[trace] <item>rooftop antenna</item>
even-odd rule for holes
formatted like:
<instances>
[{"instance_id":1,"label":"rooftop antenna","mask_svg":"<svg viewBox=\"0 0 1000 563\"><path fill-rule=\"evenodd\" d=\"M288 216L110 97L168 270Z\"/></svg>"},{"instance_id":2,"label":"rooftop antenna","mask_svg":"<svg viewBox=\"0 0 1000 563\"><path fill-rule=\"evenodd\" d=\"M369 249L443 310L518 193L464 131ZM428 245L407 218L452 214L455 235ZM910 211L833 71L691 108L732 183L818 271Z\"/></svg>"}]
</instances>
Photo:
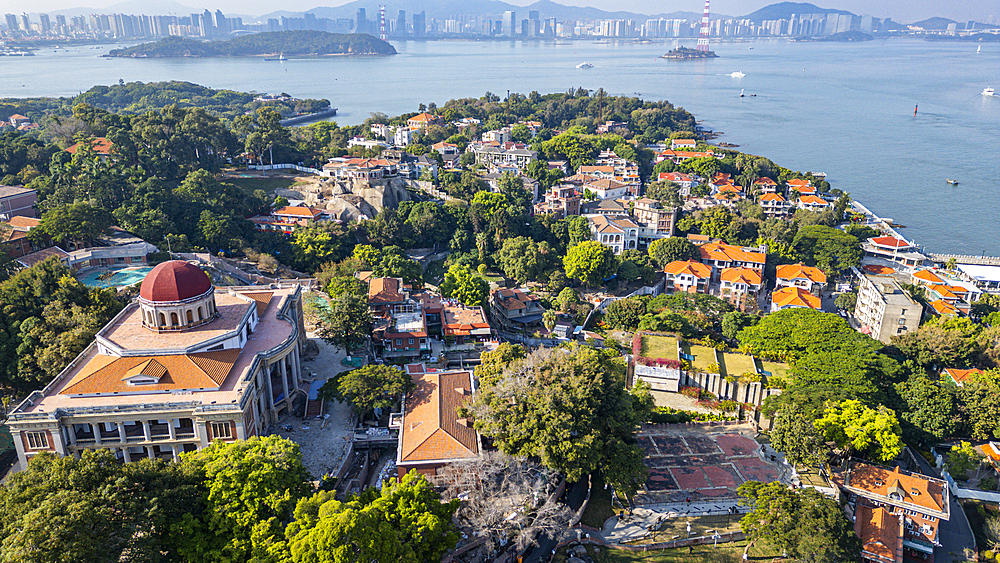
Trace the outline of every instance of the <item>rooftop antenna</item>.
<instances>
[{"instance_id":1,"label":"rooftop antenna","mask_svg":"<svg viewBox=\"0 0 1000 563\"><path fill-rule=\"evenodd\" d=\"M697 45L697 50L706 52L709 51L709 40L710 18L710 0L705 0L704 14L702 20L699 38Z\"/></svg>"},{"instance_id":2,"label":"rooftop antenna","mask_svg":"<svg viewBox=\"0 0 1000 563\"><path fill-rule=\"evenodd\" d=\"M383 41L387 41L386 20L385 15L386 5L379 5L380 13L380 33L379 38Z\"/></svg>"}]
</instances>

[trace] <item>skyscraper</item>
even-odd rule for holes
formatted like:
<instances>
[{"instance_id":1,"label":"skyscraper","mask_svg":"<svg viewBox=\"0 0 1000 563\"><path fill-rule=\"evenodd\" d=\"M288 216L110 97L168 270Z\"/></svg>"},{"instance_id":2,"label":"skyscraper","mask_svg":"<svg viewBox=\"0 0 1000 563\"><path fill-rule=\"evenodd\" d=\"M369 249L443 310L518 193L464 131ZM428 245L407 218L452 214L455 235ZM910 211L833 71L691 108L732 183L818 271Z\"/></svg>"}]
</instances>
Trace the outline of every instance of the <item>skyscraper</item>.
<instances>
[{"instance_id":1,"label":"skyscraper","mask_svg":"<svg viewBox=\"0 0 1000 563\"><path fill-rule=\"evenodd\" d=\"M43 35L48 34L51 30L51 23L48 15L43 13L39 15L40 24L39 27L40 31Z\"/></svg>"},{"instance_id":2,"label":"skyscraper","mask_svg":"<svg viewBox=\"0 0 1000 563\"><path fill-rule=\"evenodd\" d=\"M516 35L516 15L515 11L505 11L503 15L502 26L503 26L502 33L505 36L512 37Z\"/></svg>"},{"instance_id":3,"label":"skyscraper","mask_svg":"<svg viewBox=\"0 0 1000 563\"><path fill-rule=\"evenodd\" d=\"M426 16L425 11L422 11L418 14L413 14L413 35L420 37L424 36L426 32Z\"/></svg>"},{"instance_id":4,"label":"skyscraper","mask_svg":"<svg viewBox=\"0 0 1000 563\"><path fill-rule=\"evenodd\" d=\"M16 33L18 31L18 27L17 18L15 14L11 14L7 13L9 14L5 14L5 19L8 30L8 32L12 33Z\"/></svg>"},{"instance_id":5,"label":"skyscraper","mask_svg":"<svg viewBox=\"0 0 1000 563\"><path fill-rule=\"evenodd\" d=\"M26 34L30 34L31 30L31 26L29 18L26 13L22 13L20 17L20 23L22 31Z\"/></svg>"},{"instance_id":6,"label":"skyscraper","mask_svg":"<svg viewBox=\"0 0 1000 563\"><path fill-rule=\"evenodd\" d=\"M217 33L213 22L213 16L211 12L207 9L205 9L201 16L202 30L202 34L207 37L213 36Z\"/></svg>"},{"instance_id":7,"label":"skyscraper","mask_svg":"<svg viewBox=\"0 0 1000 563\"><path fill-rule=\"evenodd\" d=\"M406 15L405 10L399 10L396 22L395 35L400 36L406 36L407 32Z\"/></svg>"},{"instance_id":8,"label":"skyscraper","mask_svg":"<svg viewBox=\"0 0 1000 563\"><path fill-rule=\"evenodd\" d=\"M366 33L369 31L365 8L359 8L357 11L355 33Z\"/></svg>"}]
</instances>

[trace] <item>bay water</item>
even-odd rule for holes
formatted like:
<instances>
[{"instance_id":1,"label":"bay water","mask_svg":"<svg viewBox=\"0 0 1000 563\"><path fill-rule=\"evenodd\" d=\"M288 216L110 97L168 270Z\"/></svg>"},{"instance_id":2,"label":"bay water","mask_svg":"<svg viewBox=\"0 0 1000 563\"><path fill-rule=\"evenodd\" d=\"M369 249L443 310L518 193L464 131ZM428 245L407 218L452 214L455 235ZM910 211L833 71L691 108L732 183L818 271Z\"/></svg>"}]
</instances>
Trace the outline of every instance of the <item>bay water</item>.
<instances>
[{"instance_id":1,"label":"bay water","mask_svg":"<svg viewBox=\"0 0 1000 563\"><path fill-rule=\"evenodd\" d=\"M718 60L670 61L658 58L675 44L577 40L557 43L468 41L392 42L400 54L389 57L330 57L269 61L257 59L111 59L99 57L115 46L87 46L40 50L35 57L0 57L0 97L73 96L97 84L138 81L184 80L211 87L328 99L340 110L335 120L344 124L360 123L374 111L392 115L417 110L419 103L442 103L455 97L478 97L489 91L502 97L508 92L563 92L576 87L603 88L610 94L637 95L648 100L667 100L692 112L705 127L726 133L717 140L738 144L741 151L764 156L793 170L825 172L832 185L847 192L880 215L907 226L903 233L931 252L1000 256L1000 98L980 95L985 86L1000 88L1000 44L986 44L978 55L975 45L900 38L859 43L828 43L775 40L713 44ZM960 181L957 187L945 183L947 177ZM575 68L586 61L594 68Z\"/></svg>"}]
</instances>

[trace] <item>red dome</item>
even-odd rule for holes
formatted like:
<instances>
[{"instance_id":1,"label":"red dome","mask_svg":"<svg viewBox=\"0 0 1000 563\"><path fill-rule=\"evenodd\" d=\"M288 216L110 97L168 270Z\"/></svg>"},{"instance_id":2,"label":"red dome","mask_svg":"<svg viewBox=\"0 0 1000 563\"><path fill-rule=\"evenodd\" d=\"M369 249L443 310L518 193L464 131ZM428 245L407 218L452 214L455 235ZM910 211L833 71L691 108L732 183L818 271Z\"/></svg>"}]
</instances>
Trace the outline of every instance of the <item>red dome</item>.
<instances>
[{"instance_id":1,"label":"red dome","mask_svg":"<svg viewBox=\"0 0 1000 563\"><path fill-rule=\"evenodd\" d=\"M180 301L205 294L212 287L211 280L200 268L184 261L172 260L157 265L144 279L140 288L140 296L147 301L160 302Z\"/></svg>"}]
</instances>

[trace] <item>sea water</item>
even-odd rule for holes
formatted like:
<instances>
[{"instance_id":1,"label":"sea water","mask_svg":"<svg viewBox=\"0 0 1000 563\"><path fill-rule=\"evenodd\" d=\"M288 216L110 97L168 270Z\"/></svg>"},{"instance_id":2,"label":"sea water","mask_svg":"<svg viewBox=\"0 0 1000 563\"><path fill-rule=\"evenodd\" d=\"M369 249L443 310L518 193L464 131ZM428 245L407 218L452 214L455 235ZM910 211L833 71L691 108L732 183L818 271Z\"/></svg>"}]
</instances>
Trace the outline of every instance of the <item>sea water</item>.
<instances>
[{"instance_id":1,"label":"sea water","mask_svg":"<svg viewBox=\"0 0 1000 563\"><path fill-rule=\"evenodd\" d=\"M1000 169L1000 97L988 98L980 94L986 86L1000 87L1000 44L987 44L979 55L974 44L900 38L859 43L826 43L779 40L713 44L717 60L669 61L657 58L675 44L576 40L556 43L472 41L392 42L400 54L389 57L331 57L294 59L284 62L243 59L109 59L99 57L113 46L43 49L34 57L0 57L0 97L73 96L97 84L137 81L185 80L211 87L328 99L340 110L335 120L344 124L358 124L375 111L392 115L417 110L419 104L493 93L563 92L578 87L671 102L692 112L705 127L726 133L717 140L741 145L739 150L767 157L793 170L826 172L832 185L847 192L879 214L907 226L903 233L930 252L1000 255L1000 223L997 219ZM948 177L961 182L954 187L944 182ZM736 71L746 73L742 79L729 76ZM586 60L594 68L575 68Z\"/></svg>"}]
</instances>

